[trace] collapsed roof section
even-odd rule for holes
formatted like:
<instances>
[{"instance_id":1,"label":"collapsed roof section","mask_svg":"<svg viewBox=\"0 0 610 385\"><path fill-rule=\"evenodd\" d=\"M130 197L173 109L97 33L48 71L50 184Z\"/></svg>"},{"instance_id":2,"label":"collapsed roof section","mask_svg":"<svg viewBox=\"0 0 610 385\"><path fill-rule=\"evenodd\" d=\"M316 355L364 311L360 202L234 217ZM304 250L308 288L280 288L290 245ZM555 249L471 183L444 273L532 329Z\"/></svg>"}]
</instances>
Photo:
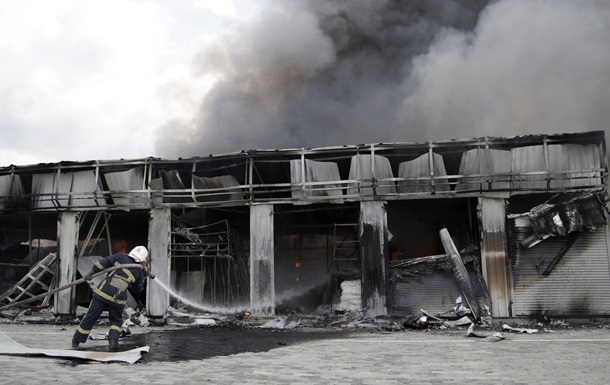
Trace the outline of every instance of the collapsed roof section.
<instances>
[{"instance_id":1,"label":"collapsed roof section","mask_svg":"<svg viewBox=\"0 0 610 385\"><path fill-rule=\"evenodd\" d=\"M600 191L604 189L607 172L604 132L595 132L554 135L533 135L504 138L490 137L419 143L383 143L308 149L254 150L230 154L174 160L151 158L136 160L69 162L7 167L0 169L0 211L24 210L29 211L96 210L119 209L123 210L142 209L163 205L174 207L227 206L245 205L256 202L300 204L323 203L341 204L346 201L412 199L443 197L464 197L494 194L507 197L520 194L579 191Z\"/></svg>"}]
</instances>

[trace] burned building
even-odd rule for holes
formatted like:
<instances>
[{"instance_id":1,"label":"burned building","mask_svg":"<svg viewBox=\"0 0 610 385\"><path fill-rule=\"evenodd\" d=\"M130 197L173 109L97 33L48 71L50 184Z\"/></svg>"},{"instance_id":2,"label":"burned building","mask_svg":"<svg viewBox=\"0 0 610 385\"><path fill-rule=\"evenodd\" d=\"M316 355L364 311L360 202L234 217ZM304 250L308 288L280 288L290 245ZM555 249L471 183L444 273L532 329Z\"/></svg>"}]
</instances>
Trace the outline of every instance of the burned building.
<instances>
[{"instance_id":1,"label":"burned building","mask_svg":"<svg viewBox=\"0 0 610 385\"><path fill-rule=\"evenodd\" d=\"M423 309L439 314L455 305L456 297L463 297L471 308L488 309L492 317L575 316L601 316L610 314L610 272L605 210L607 167L604 132L478 138L418 143L380 143L331 147L249 151L176 160L157 159L69 162L0 168L0 264L5 303L16 300L10 293L15 284L49 255L53 256L50 285L60 286L75 280L89 260L141 243L150 247L150 268L156 279L148 281L145 299L150 317L162 317L174 300L164 286L169 285L193 301L213 307L234 308L244 306L259 314L361 309L368 316L416 313ZM87 288L73 287L54 296L54 313L71 315L79 302L87 298Z\"/></svg>"}]
</instances>

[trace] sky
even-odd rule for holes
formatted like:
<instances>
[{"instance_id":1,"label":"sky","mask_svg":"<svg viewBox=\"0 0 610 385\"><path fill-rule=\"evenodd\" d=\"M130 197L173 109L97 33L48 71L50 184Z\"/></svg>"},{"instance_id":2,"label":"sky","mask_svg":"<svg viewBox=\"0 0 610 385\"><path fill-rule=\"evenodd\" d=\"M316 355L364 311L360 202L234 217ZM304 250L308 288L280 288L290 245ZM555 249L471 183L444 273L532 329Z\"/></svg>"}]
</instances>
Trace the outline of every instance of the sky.
<instances>
[{"instance_id":1,"label":"sky","mask_svg":"<svg viewBox=\"0 0 610 385\"><path fill-rule=\"evenodd\" d=\"M418 141L481 137L610 130L610 2L606 0L293 0L179 0L0 0L0 167L66 161L137 159L151 156L172 159L227 153L250 149L317 147L347 144Z\"/></svg>"}]
</instances>

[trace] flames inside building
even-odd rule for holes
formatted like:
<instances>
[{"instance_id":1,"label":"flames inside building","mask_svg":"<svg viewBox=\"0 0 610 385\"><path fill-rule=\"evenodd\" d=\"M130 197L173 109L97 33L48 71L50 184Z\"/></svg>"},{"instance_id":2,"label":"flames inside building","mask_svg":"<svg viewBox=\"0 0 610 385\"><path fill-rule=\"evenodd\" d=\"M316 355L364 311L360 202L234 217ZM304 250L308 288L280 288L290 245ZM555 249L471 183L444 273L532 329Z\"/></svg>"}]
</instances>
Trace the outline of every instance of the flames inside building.
<instances>
[{"instance_id":1,"label":"flames inside building","mask_svg":"<svg viewBox=\"0 0 610 385\"><path fill-rule=\"evenodd\" d=\"M181 299L211 310L244 309L262 315L361 311L365 316L416 315L423 309L432 314L443 314L463 304L475 317L486 315L497 318L551 316L593 317L610 315L610 276L606 214L607 165L604 132L570 134L491 137L419 143L382 143L333 147L249 151L205 157L173 160L153 158L131 160L68 162L0 168L0 309L77 280L98 258L142 244L150 248L150 270L154 275L141 298L130 298L135 303L145 303L149 317L161 317ZM52 306L56 315L73 315L77 306L89 302L90 290L84 283L40 300L35 304Z\"/></svg>"}]
</instances>

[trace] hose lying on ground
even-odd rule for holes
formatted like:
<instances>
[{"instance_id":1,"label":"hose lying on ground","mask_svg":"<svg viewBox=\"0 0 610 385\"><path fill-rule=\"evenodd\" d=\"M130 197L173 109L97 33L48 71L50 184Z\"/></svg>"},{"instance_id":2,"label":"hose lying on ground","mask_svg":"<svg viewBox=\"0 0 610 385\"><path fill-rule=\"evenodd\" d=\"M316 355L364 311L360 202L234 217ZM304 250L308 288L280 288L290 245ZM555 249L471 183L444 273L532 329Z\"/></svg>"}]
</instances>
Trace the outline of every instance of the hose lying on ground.
<instances>
[{"instance_id":1,"label":"hose lying on ground","mask_svg":"<svg viewBox=\"0 0 610 385\"><path fill-rule=\"evenodd\" d=\"M27 298L23 300L11 303L7 305L0 307L0 311L2 311L18 305L34 301L56 293L77 285L91 279L96 276L116 270L124 268L141 268L141 264L132 264L116 265L92 274L90 277L84 277L47 292L42 294ZM147 273L147 274L151 279L155 278L153 274Z\"/></svg>"}]
</instances>

